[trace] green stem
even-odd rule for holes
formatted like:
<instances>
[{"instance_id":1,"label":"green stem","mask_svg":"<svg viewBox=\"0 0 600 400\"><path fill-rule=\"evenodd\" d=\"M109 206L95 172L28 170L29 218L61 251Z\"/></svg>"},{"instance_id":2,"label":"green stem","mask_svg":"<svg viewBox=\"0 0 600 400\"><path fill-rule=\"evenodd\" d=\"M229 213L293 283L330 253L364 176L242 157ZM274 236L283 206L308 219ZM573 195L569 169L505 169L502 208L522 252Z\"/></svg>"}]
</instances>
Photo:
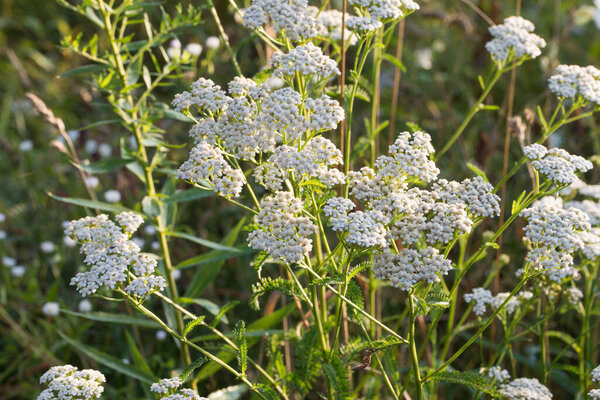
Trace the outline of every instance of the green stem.
<instances>
[{"instance_id":1,"label":"green stem","mask_svg":"<svg viewBox=\"0 0 600 400\"><path fill-rule=\"evenodd\" d=\"M412 291L408 293L409 301L409 338L410 356L412 364L412 370L414 378L416 394L416 400L423 400L422 383L420 374L420 370L416 346L415 331L415 323L416 319L414 302L413 295Z\"/></svg>"}]
</instances>

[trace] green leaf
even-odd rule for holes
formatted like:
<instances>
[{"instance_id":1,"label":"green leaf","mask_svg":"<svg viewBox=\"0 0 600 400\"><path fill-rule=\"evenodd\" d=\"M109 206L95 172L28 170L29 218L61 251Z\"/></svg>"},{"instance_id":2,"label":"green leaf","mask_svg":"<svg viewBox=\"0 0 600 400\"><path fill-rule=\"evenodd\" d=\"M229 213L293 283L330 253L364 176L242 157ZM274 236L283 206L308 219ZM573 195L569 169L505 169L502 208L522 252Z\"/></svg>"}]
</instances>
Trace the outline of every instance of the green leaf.
<instances>
[{"instance_id":1,"label":"green leaf","mask_svg":"<svg viewBox=\"0 0 600 400\"><path fill-rule=\"evenodd\" d=\"M152 81L149 69L144 65L142 68L142 73L143 79L145 84L148 89L151 87L152 83ZM141 40L142 44L146 42Z\"/></svg>"},{"instance_id":2,"label":"green leaf","mask_svg":"<svg viewBox=\"0 0 600 400\"><path fill-rule=\"evenodd\" d=\"M139 78L140 72L140 60L138 57L134 62L129 65L126 72L126 88L128 88L136 84Z\"/></svg>"},{"instance_id":3,"label":"green leaf","mask_svg":"<svg viewBox=\"0 0 600 400\"><path fill-rule=\"evenodd\" d=\"M87 74L92 73L99 72L107 68L108 66L104 64L92 64L90 65L86 65L74 68L70 70L59 75L60 78L64 78L70 76L81 74Z\"/></svg>"},{"instance_id":4,"label":"green leaf","mask_svg":"<svg viewBox=\"0 0 600 400\"><path fill-rule=\"evenodd\" d=\"M247 336L249 336L250 332L258 330L264 330L272 327L296 309L295 303L291 303L286 306L275 311L257 320L246 327ZM204 367L202 369L198 374L197 379L200 381L204 380L212 376L222 368L219 364L212 361ZM216 355L218 358L227 363L231 361L236 355L229 350L223 350ZM248 348L250 348L259 341L260 337L252 337L251 339L247 337Z\"/></svg>"},{"instance_id":5,"label":"green leaf","mask_svg":"<svg viewBox=\"0 0 600 400\"><path fill-rule=\"evenodd\" d=\"M133 210L119 205L86 199L78 198L69 198L53 195L55 194L49 193L47 194L54 199L61 202L75 205L88 208L117 213L125 211L136 212Z\"/></svg>"},{"instance_id":6,"label":"green leaf","mask_svg":"<svg viewBox=\"0 0 600 400\"><path fill-rule=\"evenodd\" d=\"M132 365L125 364L120 360L108 354L101 352L74 339L68 337L60 331L58 331L59 335L70 345L80 351L87 356L93 359L97 362L115 371L131 377L140 381L150 384L156 382L156 378L147 372Z\"/></svg>"},{"instance_id":7,"label":"green leaf","mask_svg":"<svg viewBox=\"0 0 600 400\"><path fill-rule=\"evenodd\" d=\"M87 172L92 173L101 173L110 172L123 167L130 163L134 162L136 161L131 159L113 158L102 160L87 165L85 164L78 164L77 166Z\"/></svg>"},{"instance_id":8,"label":"green leaf","mask_svg":"<svg viewBox=\"0 0 600 400\"><path fill-rule=\"evenodd\" d=\"M60 310L67 314L94 321L126 325L133 325L144 328L150 328L157 329L161 328L159 324L149 319L119 314L114 314L102 312L97 312L81 313L68 310Z\"/></svg>"},{"instance_id":9,"label":"green leaf","mask_svg":"<svg viewBox=\"0 0 600 400\"><path fill-rule=\"evenodd\" d=\"M203 322L205 318L204 316L200 316L191 321L186 325L182 334L185 339L187 336L193 329L195 327Z\"/></svg>"},{"instance_id":10,"label":"green leaf","mask_svg":"<svg viewBox=\"0 0 600 400\"><path fill-rule=\"evenodd\" d=\"M386 53L386 54L383 55L383 59L392 63L393 64L403 72L405 73L406 71L406 69L402 62L394 56Z\"/></svg>"},{"instance_id":11,"label":"green leaf","mask_svg":"<svg viewBox=\"0 0 600 400\"><path fill-rule=\"evenodd\" d=\"M224 263L224 259L218 259L218 260L206 263L203 268L199 268L185 293L185 297L199 297L201 294L210 283L214 281ZM221 245L229 247L233 245L237 239L238 235L245 223L245 218L242 218L233 230L227 234L227 235L220 243ZM240 255L240 253L227 251L226 253L236 255Z\"/></svg>"},{"instance_id":12,"label":"green leaf","mask_svg":"<svg viewBox=\"0 0 600 400\"><path fill-rule=\"evenodd\" d=\"M441 371L432 376L430 379L436 381L447 382L461 384L468 386L476 390L486 393L493 397L502 397L502 393L498 389L496 383L488 378L476 373L472 372L446 371Z\"/></svg>"},{"instance_id":13,"label":"green leaf","mask_svg":"<svg viewBox=\"0 0 600 400\"><path fill-rule=\"evenodd\" d=\"M195 298L179 297L178 300L180 303L195 304L199 305L205 309L213 315L218 315L221 309L221 307L210 300L204 299ZM228 323L226 316L223 316L224 323Z\"/></svg>"},{"instance_id":14,"label":"green leaf","mask_svg":"<svg viewBox=\"0 0 600 400\"><path fill-rule=\"evenodd\" d=\"M257 251L244 245L234 247L239 250L235 252L217 250L213 250L207 253L194 257L188 259L183 261L176 266L175 269L182 269L212 263L218 261L224 261L228 259L244 255L254 254Z\"/></svg>"},{"instance_id":15,"label":"green leaf","mask_svg":"<svg viewBox=\"0 0 600 400\"><path fill-rule=\"evenodd\" d=\"M154 376L152 370L140 352L135 342L131 337L128 331L125 331L126 337L129 347L129 352L135 365L148 374ZM155 381L158 381L158 378L155 378Z\"/></svg>"},{"instance_id":16,"label":"green leaf","mask_svg":"<svg viewBox=\"0 0 600 400\"><path fill-rule=\"evenodd\" d=\"M188 240L206 247L211 248L218 250L233 252L239 251L234 247L232 247L201 238L181 232L166 232L167 236L172 236Z\"/></svg>"},{"instance_id":17,"label":"green leaf","mask_svg":"<svg viewBox=\"0 0 600 400\"><path fill-rule=\"evenodd\" d=\"M187 202L202 198L209 197L215 194L213 191L209 191L198 188L193 188L191 189L183 190L178 192L163 200L164 203L176 203Z\"/></svg>"},{"instance_id":18,"label":"green leaf","mask_svg":"<svg viewBox=\"0 0 600 400\"><path fill-rule=\"evenodd\" d=\"M237 356L239 369L241 374L245 376L246 374L248 361L247 358L248 347L245 329L246 331L244 320L238 322L234 331L234 341L238 348Z\"/></svg>"}]
</instances>

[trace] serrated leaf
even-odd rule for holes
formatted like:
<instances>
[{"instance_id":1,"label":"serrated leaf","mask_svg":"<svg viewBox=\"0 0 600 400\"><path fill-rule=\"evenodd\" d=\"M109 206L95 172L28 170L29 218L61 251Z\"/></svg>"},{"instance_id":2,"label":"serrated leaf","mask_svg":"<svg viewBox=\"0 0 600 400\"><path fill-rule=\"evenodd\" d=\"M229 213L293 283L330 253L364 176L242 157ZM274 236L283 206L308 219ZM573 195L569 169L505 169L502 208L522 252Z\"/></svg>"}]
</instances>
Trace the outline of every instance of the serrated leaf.
<instances>
[{"instance_id":1,"label":"serrated leaf","mask_svg":"<svg viewBox=\"0 0 600 400\"><path fill-rule=\"evenodd\" d=\"M187 323L182 334L185 339L187 336L194 328L195 327L203 322L205 318L204 316L201 316Z\"/></svg>"},{"instance_id":2,"label":"serrated leaf","mask_svg":"<svg viewBox=\"0 0 600 400\"><path fill-rule=\"evenodd\" d=\"M241 374L245 376L246 375L248 359L247 358L248 347L247 343L246 334L245 321L239 321L236 326L234 333L234 342L238 348L237 353L238 364Z\"/></svg>"},{"instance_id":3,"label":"serrated leaf","mask_svg":"<svg viewBox=\"0 0 600 400\"><path fill-rule=\"evenodd\" d=\"M455 383L468 386L478 391L480 391L495 397L502 397L502 393L498 390L496 382L479 374L472 372L446 371L441 371L432 376L430 379L436 381Z\"/></svg>"}]
</instances>

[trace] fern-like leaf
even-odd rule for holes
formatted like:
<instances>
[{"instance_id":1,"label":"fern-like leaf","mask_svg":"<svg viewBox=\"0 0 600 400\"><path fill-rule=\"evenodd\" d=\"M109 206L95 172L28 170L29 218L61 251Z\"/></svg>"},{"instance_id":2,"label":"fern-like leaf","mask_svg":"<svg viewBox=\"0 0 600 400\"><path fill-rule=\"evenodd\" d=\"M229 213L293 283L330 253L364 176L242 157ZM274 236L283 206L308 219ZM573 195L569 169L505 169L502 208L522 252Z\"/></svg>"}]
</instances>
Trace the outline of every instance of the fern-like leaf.
<instances>
[{"instance_id":1,"label":"fern-like leaf","mask_svg":"<svg viewBox=\"0 0 600 400\"><path fill-rule=\"evenodd\" d=\"M210 324L211 327L214 328L218 325L224 315L229 311L239 304L239 301L235 300L234 300L227 303L222 307L221 308L215 317L215 318Z\"/></svg>"},{"instance_id":2,"label":"fern-like leaf","mask_svg":"<svg viewBox=\"0 0 600 400\"><path fill-rule=\"evenodd\" d=\"M190 364L186 366L182 372L180 377L184 382L187 381L194 371L198 368L205 364L208 360L205 356L201 356L198 358Z\"/></svg>"},{"instance_id":3,"label":"fern-like leaf","mask_svg":"<svg viewBox=\"0 0 600 400\"><path fill-rule=\"evenodd\" d=\"M203 322L205 318L204 316L201 316L197 318L187 323L187 324L184 329L183 333L183 337L187 339L187 336L195 327Z\"/></svg>"},{"instance_id":4,"label":"fern-like leaf","mask_svg":"<svg viewBox=\"0 0 600 400\"><path fill-rule=\"evenodd\" d=\"M253 293L250 299L250 303L253 308L257 310L260 308L258 300L260 297L272 291L276 290L292 296L299 296L294 290L293 284L290 282L278 277L276 278L267 277L262 279L258 282L253 285L252 288Z\"/></svg>"},{"instance_id":5,"label":"fern-like leaf","mask_svg":"<svg viewBox=\"0 0 600 400\"><path fill-rule=\"evenodd\" d=\"M322 366L328 379L334 390L334 400L346 400L351 398L351 389L349 384L347 371L337 357L331 359L331 363L327 363Z\"/></svg>"},{"instance_id":6,"label":"fern-like leaf","mask_svg":"<svg viewBox=\"0 0 600 400\"><path fill-rule=\"evenodd\" d=\"M502 393L499 391L497 383L495 381L477 373L468 371L467 372L453 371L442 371L432 376L431 379L436 381L447 382L465 385L494 397L502 397Z\"/></svg>"},{"instance_id":7,"label":"fern-like leaf","mask_svg":"<svg viewBox=\"0 0 600 400\"><path fill-rule=\"evenodd\" d=\"M237 355L238 362L240 370L240 373L244 376L246 375L248 359L247 358L248 347L246 337L246 329L244 321L239 321L234 331L234 342L238 348Z\"/></svg>"}]
</instances>

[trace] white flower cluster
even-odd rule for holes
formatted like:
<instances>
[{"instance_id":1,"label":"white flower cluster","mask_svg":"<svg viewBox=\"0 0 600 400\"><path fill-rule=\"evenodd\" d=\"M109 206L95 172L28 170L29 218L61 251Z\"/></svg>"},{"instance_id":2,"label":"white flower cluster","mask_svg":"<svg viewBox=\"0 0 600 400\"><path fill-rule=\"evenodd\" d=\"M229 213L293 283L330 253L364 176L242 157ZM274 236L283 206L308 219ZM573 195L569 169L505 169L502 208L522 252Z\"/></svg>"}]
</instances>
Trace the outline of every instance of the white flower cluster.
<instances>
[{"instance_id":1,"label":"white flower cluster","mask_svg":"<svg viewBox=\"0 0 600 400\"><path fill-rule=\"evenodd\" d=\"M437 249L429 247L421 250L409 249L403 249L399 254L385 253L379 253L374 255L373 262L373 274L376 278L390 280L393 285L401 289L406 291L420 281L431 283L440 282L440 275L445 275L452 269L450 260L448 260L441 255Z\"/></svg>"},{"instance_id":2,"label":"white flower cluster","mask_svg":"<svg viewBox=\"0 0 600 400\"><path fill-rule=\"evenodd\" d=\"M272 155L268 158L267 162L257 167L254 172L254 176L258 183L268 189L275 191L282 190L282 183L289 173L293 173L294 178L298 183L311 179L317 179L327 187L332 187L345 181L345 175L337 169L328 167L341 164L343 160L342 154L330 140L318 136L313 138L305 144L303 149L299 151L294 147L284 145L277 147Z\"/></svg>"},{"instance_id":3,"label":"white flower cluster","mask_svg":"<svg viewBox=\"0 0 600 400\"><path fill-rule=\"evenodd\" d=\"M413 178L417 178L428 183L438 177L439 171L434 162L430 159L434 149L431 143L431 138L429 134L418 131L413 133L407 132L401 132L394 143L389 149L391 156L379 156L374 164L379 171L379 175L385 179L395 179L399 176L407 176Z\"/></svg>"},{"instance_id":4,"label":"white flower cluster","mask_svg":"<svg viewBox=\"0 0 600 400\"><path fill-rule=\"evenodd\" d=\"M191 92L185 92L176 95L172 103L175 110L182 111L189 109L191 106L195 106L204 111L212 113L216 113L224 108L226 104L226 94L219 85L215 85L213 81L209 79L201 78L191 84Z\"/></svg>"},{"instance_id":5,"label":"white flower cluster","mask_svg":"<svg viewBox=\"0 0 600 400\"><path fill-rule=\"evenodd\" d=\"M350 0L349 3L354 6L358 14L363 15L367 12L372 17L385 22L399 19L419 9L419 5L412 0Z\"/></svg>"},{"instance_id":6,"label":"white flower cluster","mask_svg":"<svg viewBox=\"0 0 600 400\"><path fill-rule=\"evenodd\" d=\"M157 265L156 259L140 252L140 247L131 240L131 236L143 222L143 218L131 212L122 212L115 217L116 223L110 220L107 215L102 214L95 217L86 217L69 222L65 230L65 234L81 244L81 251L85 256L84 263L89 267L88 271L79 273L70 281L83 296L94 294L100 288L115 289L129 283L124 289L128 294L143 298L155 291L163 290L166 285L164 278L153 274Z\"/></svg>"},{"instance_id":7,"label":"white flower cluster","mask_svg":"<svg viewBox=\"0 0 600 400\"><path fill-rule=\"evenodd\" d=\"M600 256L600 227L593 227L588 231L580 233L580 237L584 243L584 246L582 250L582 254L589 260L597 260Z\"/></svg>"},{"instance_id":8,"label":"white flower cluster","mask_svg":"<svg viewBox=\"0 0 600 400\"><path fill-rule=\"evenodd\" d=\"M288 192L278 192L274 195L263 198L260 204L260 213L254 217L258 228L249 234L248 239L250 247L266 252L275 259L280 259L290 263L297 263L312 250L312 241L309 237L316 232L317 228L308 217L297 216L303 211L302 201Z\"/></svg>"},{"instance_id":9,"label":"white flower cluster","mask_svg":"<svg viewBox=\"0 0 600 400\"><path fill-rule=\"evenodd\" d=\"M499 389L508 400L551 400L552 396L551 392L535 378L518 378L507 384L500 385Z\"/></svg>"},{"instance_id":10,"label":"white flower cluster","mask_svg":"<svg viewBox=\"0 0 600 400\"><path fill-rule=\"evenodd\" d=\"M438 195L440 200L452 204L464 204L470 214L479 217L492 217L500 215L500 198L493 191L494 187L489 183L479 176L472 179L466 179L459 183L455 181L440 180L433 186L435 194Z\"/></svg>"},{"instance_id":11,"label":"white flower cluster","mask_svg":"<svg viewBox=\"0 0 600 400\"><path fill-rule=\"evenodd\" d=\"M278 52L274 53L271 59L271 63L274 69L273 74L275 77L284 78L294 77L296 73L309 77L315 76L319 80L323 80L335 75L339 75L340 72L335 61L324 54L320 48L310 42L305 45L298 46L292 49L287 53Z\"/></svg>"},{"instance_id":12,"label":"white flower cluster","mask_svg":"<svg viewBox=\"0 0 600 400\"><path fill-rule=\"evenodd\" d=\"M584 296L581 290L575 287L570 287L572 288L567 288L565 292L566 294L566 298L569 304L576 306L579 302Z\"/></svg>"},{"instance_id":13,"label":"white flower cluster","mask_svg":"<svg viewBox=\"0 0 600 400\"><path fill-rule=\"evenodd\" d=\"M600 398L600 389L593 389L588 392L589 399L590 398L594 400L599 400Z\"/></svg>"},{"instance_id":14,"label":"white flower cluster","mask_svg":"<svg viewBox=\"0 0 600 400\"><path fill-rule=\"evenodd\" d=\"M201 397L192 389L177 389L184 383L180 378L176 377L175 378L163 379L156 383L152 384L150 390L153 392L158 393L161 400L208 400L207 398Z\"/></svg>"},{"instance_id":15,"label":"white flower cluster","mask_svg":"<svg viewBox=\"0 0 600 400\"><path fill-rule=\"evenodd\" d=\"M600 366L596 366L591 372L591 377L592 381L596 382L600 382Z\"/></svg>"},{"instance_id":16,"label":"white flower cluster","mask_svg":"<svg viewBox=\"0 0 600 400\"><path fill-rule=\"evenodd\" d=\"M544 271L551 280L560 283L564 278L576 275L576 270L572 269L573 261L571 253L584 247L584 243L580 233L590 230L589 219L585 213L575 208L563 208L560 201L550 198L549 200L538 202L532 207L522 211L521 215L527 219L528 223L524 230L527 239L532 243L533 247L528 254L526 259L531 265L533 270Z\"/></svg>"},{"instance_id":17,"label":"white flower cluster","mask_svg":"<svg viewBox=\"0 0 600 400\"><path fill-rule=\"evenodd\" d=\"M506 292L499 293L494 297L490 291L484 288L474 288L471 293L465 294L463 297L467 303L473 303L473 310L476 315L479 316L483 315L487 310L488 305L494 310L498 309L510 295L510 293ZM523 300L530 300L534 295L529 291L523 291L512 297L506 304L504 309L508 314L512 314L521 304Z\"/></svg>"},{"instance_id":18,"label":"white flower cluster","mask_svg":"<svg viewBox=\"0 0 600 400\"><path fill-rule=\"evenodd\" d=\"M301 94L288 87L279 89L270 93L265 85L259 85L250 79L237 77L229 85L229 91L232 97L224 96L224 105L216 112L206 112L204 108L199 108L204 116L190 131L190 135L196 143L206 142L212 146L222 148L225 152L242 159L252 159L257 153L273 151L279 138L286 143L300 138L305 134L313 134L336 128L338 123L344 119L344 110L336 101L324 95L316 99L303 99ZM201 99L187 106L197 105Z\"/></svg>"},{"instance_id":19,"label":"white flower cluster","mask_svg":"<svg viewBox=\"0 0 600 400\"><path fill-rule=\"evenodd\" d=\"M106 381L104 375L96 370L87 369L79 371L76 367L69 365L64 365L51 368L41 376L40 383L47 385L47 388L40 393L36 400L89 400L99 398L105 389L101 386Z\"/></svg>"},{"instance_id":20,"label":"white flower cluster","mask_svg":"<svg viewBox=\"0 0 600 400\"><path fill-rule=\"evenodd\" d=\"M320 10L319 8L312 6L308 6L307 11L314 19L315 17L320 30L319 35L330 39L330 40L337 41L341 40L342 34L342 23L343 13L335 9L325 10ZM350 30L346 29L344 31L344 37L347 44L354 45L358 40L357 36L353 34ZM349 27L349 21L356 17L346 14L346 26Z\"/></svg>"},{"instance_id":21,"label":"white flower cluster","mask_svg":"<svg viewBox=\"0 0 600 400\"><path fill-rule=\"evenodd\" d=\"M511 377L508 371L499 366L492 366L494 367L485 368L484 371L489 378L494 380L497 382L502 383L510 380Z\"/></svg>"},{"instance_id":22,"label":"white flower cluster","mask_svg":"<svg viewBox=\"0 0 600 400\"><path fill-rule=\"evenodd\" d=\"M387 218L380 211L376 210L358 211L350 213L348 212L354 208L354 204L350 200L342 198L333 198L328 200L324 208L325 215L329 217L332 225L332 229L337 232L345 232L345 241L360 247L386 247L387 243L386 238L386 230L384 224L388 222Z\"/></svg>"},{"instance_id":23,"label":"white flower cluster","mask_svg":"<svg viewBox=\"0 0 600 400\"><path fill-rule=\"evenodd\" d=\"M177 171L176 178L187 181L195 185L201 185L207 182L213 190L222 196L231 196L235 197L239 196L246 182L245 177L242 171L238 169L233 169L223 157L221 149L215 147L204 141L200 141L191 151L188 160L183 163Z\"/></svg>"},{"instance_id":24,"label":"white flower cluster","mask_svg":"<svg viewBox=\"0 0 600 400\"><path fill-rule=\"evenodd\" d=\"M565 208L569 208L572 207L582 211L589 217L590 221L590 225L597 226L595 225L600 225L600 202L585 199L581 201L570 201L565 203Z\"/></svg>"},{"instance_id":25,"label":"white flower cluster","mask_svg":"<svg viewBox=\"0 0 600 400\"><path fill-rule=\"evenodd\" d=\"M559 65L556 70L556 74L550 77L548 83L550 91L554 93L561 99L571 99L575 101L582 99L587 102L592 103L597 106L600 105L600 70L593 66L582 67L575 65Z\"/></svg>"},{"instance_id":26,"label":"white flower cluster","mask_svg":"<svg viewBox=\"0 0 600 400\"><path fill-rule=\"evenodd\" d=\"M350 30L355 31L360 33L371 32L376 30L382 27L383 25L381 21L374 17L362 16L352 16L347 19L347 25Z\"/></svg>"},{"instance_id":27,"label":"white flower cluster","mask_svg":"<svg viewBox=\"0 0 600 400\"><path fill-rule=\"evenodd\" d=\"M563 149L557 148L548 149L540 144L534 144L523 148L524 153L531 162L532 166L540 173L545 176L551 181L555 183L565 185L572 184L578 181L577 172L583 173L592 169L594 164L580 156L570 154Z\"/></svg>"},{"instance_id":28,"label":"white flower cluster","mask_svg":"<svg viewBox=\"0 0 600 400\"><path fill-rule=\"evenodd\" d=\"M276 32L281 34L292 40L296 41L313 38L323 33L323 28L312 14L311 10L309 9L307 0L284 0L280 1L264 0L253 0L251 6L247 8L243 14L243 22L246 27L254 30L259 28L266 24L269 18Z\"/></svg>"},{"instance_id":29,"label":"white flower cluster","mask_svg":"<svg viewBox=\"0 0 600 400\"><path fill-rule=\"evenodd\" d=\"M489 28L489 32L494 38L485 45L486 49L495 61L507 61L513 57L518 61L526 57L533 59L541 54L541 49L546 46L545 40L533 33L535 27L533 23L519 16L512 16L505 19L503 24L493 26Z\"/></svg>"}]
</instances>

